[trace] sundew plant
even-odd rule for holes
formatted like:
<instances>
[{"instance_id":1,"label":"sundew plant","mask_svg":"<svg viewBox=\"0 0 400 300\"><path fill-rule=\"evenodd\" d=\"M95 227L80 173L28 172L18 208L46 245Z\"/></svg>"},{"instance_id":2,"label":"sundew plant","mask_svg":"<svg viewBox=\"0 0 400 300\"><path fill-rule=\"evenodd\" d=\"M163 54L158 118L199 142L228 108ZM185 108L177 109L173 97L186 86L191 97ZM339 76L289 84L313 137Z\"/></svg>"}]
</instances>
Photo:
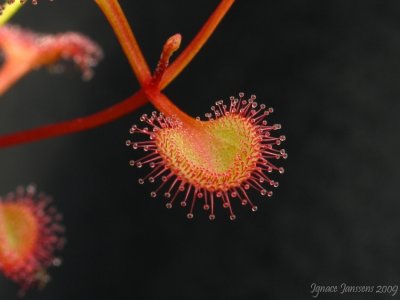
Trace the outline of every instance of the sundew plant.
<instances>
[{"instance_id":1,"label":"sundew plant","mask_svg":"<svg viewBox=\"0 0 400 300\"><path fill-rule=\"evenodd\" d=\"M182 37L179 33L172 34L165 42L156 65L150 66L130 25L136 20L127 20L118 0L94 0L112 28L140 86L139 90L126 99L98 112L71 120L10 133L0 136L0 148L9 148L99 127L129 114L135 124L128 124L126 133L121 133L125 146L132 150L132 159L128 162L138 177L136 184L153 186L150 195L141 198L162 198L163 204L169 209L177 205L184 207L188 220L197 217L203 209L211 220L218 218L237 219L240 205L255 213L259 208L262 197L271 197L279 184L275 175L285 173L281 163L288 155L281 145L287 138L279 132L281 125L269 121L273 110L252 94L235 91L229 99L212 101L210 112L198 112L199 116L192 117L180 109L164 90L186 67L196 56L234 3L234 0L221 0L198 33L184 49L180 49ZM21 285L21 295L33 287L44 287L49 280L47 269L51 266L59 266L61 261L57 253L64 246L64 229L61 216L50 203L49 197L36 192L35 186L31 185L0 198L0 269L5 276ZM13 15L27 3L18 1L7 1L1 6L0 27L0 47L4 59L0 71L0 97L15 88L15 84L30 72L43 67L57 71L62 70L64 61L69 61L81 71L83 80L90 80L93 76L93 69L102 59L107 60L107 53L103 53L101 45L79 32L50 33L38 33L11 23ZM135 111L149 102L155 109L147 108L149 112L138 116ZM218 61L221 65L225 64L223 57Z\"/></svg>"}]
</instances>

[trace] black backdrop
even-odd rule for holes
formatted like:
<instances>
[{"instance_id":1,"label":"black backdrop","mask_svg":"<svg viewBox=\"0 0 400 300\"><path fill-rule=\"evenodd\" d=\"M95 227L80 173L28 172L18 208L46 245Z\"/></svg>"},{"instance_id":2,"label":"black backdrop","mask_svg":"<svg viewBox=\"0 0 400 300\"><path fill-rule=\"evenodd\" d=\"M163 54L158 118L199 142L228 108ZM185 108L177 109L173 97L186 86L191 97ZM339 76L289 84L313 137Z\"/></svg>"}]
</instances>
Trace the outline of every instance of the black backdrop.
<instances>
[{"instance_id":1,"label":"black backdrop","mask_svg":"<svg viewBox=\"0 0 400 300\"><path fill-rule=\"evenodd\" d=\"M186 211L178 207L167 211L161 199L150 199L151 185L139 186L136 181L144 172L128 167L128 161L138 155L124 146L130 125L138 122L139 113L152 111L150 104L128 116L93 130L0 151L0 194L6 194L20 184L36 183L39 189L53 195L58 209L64 214L68 243L62 254L63 266L52 271L53 280L43 292L30 292L27 299L310 299L310 284L332 285L344 283L358 285L400 284L399 235L399 169L400 23L400 5L398 1L297 0L275 1L250 1L238 0L202 52L165 92L183 109L193 115L204 115L216 99L225 99L242 91L257 94L259 100L274 108L273 121L282 123L289 159L285 162L286 174L280 178L280 186L271 199L252 198L260 208L255 214L243 208L237 209L238 219L232 223L222 211L212 224L200 209L191 222L185 218ZM33 30L52 33L74 29L88 35L104 47L105 57L91 82L83 83L77 72L69 71L61 75L50 75L44 70L30 73L0 100L0 132L5 133L86 115L115 104L137 90L138 85L107 22L92 0L56 1L52 3L42 0L39 6L27 6L14 18L14 22ZM164 41L175 32L182 32L185 47L217 4L217 0L190 1L120 0L149 61L154 67ZM0 282L0 300L16 299L17 287L1 277ZM386 299L380 295L335 295L330 297L344 299Z\"/></svg>"}]
</instances>

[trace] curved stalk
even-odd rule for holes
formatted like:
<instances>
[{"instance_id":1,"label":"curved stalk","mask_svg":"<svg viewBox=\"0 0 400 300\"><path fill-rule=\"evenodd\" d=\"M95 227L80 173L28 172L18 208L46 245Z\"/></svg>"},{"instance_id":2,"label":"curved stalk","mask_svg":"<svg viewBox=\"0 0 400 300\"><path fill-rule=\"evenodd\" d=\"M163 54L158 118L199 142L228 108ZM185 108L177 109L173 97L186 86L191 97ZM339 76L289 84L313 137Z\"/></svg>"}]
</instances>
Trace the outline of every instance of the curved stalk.
<instances>
[{"instance_id":1,"label":"curved stalk","mask_svg":"<svg viewBox=\"0 0 400 300\"><path fill-rule=\"evenodd\" d=\"M74 120L67 121L45 126L8 135L0 136L0 148L8 147L24 143L27 143L44 139L91 129L119 118L137 109L146 103L147 101L146 97L141 90L133 95L117 104L111 107L86 117L73 119Z\"/></svg>"},{"instance_id":2,"label":"curved stalk","mask_svg":"<svg viewBox=\"0 0 400 300\"><path fill-rule=\"evenodd\" d=\"M187 66L205 44L221 21L236 0L222 0L218 6L212 14L204 24L201 29L195 37L191 42L179 56L169 67L166 71L161 81L160 88L163 89L182 72L185 67Z\"/></svg>"},{"instance_id":3,"label":"curved stalk","mask_svg":"<svg viewBox=\"0 0 400 300\"><path fill-rule=\"evenodd\" d=\"M25 143L37 141L44 139L87 130L105 124L136 110L137 109L147 103L147 98L142 89L130 97L111 107L91 115L71 120L44 126L33 129L18 132L6 135L0 136L0 148L3 148ZM221 0L219 5L203 26L196 36L187 47L167 69L161 79L160 85L160 89L163 89L176 78L190 62L209 38L231 6L235 0ZM108 0L95 0L106 5ZM109 0L115 2L115 0Z\"/></svg>"}]
</instances>

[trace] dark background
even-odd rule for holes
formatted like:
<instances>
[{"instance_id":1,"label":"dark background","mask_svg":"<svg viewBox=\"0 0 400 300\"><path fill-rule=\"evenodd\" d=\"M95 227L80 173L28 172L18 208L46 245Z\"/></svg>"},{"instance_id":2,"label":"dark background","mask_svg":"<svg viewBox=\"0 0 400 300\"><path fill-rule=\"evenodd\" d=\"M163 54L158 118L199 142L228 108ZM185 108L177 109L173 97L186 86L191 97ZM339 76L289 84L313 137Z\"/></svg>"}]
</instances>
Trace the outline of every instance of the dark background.
<instances>
[{"instance_id":1,"label":"dark background","mask_svg":"<svg viewBox=\"0 0 400 300\"><path fill-rule=\"evenodd\" d=\"M163 200L150 198L151 185L139 186L136 180L147 171L130 168L127 161L139 155L125 147L129 127L138 121L141 112L151 112L150 105L112 123L90 131L0 150L0 194L4 195L19 185L35 182L40 190L52 195L59 210L64 214L68 243L62 254L63 266L52 270L53 280L43 292L30 292L27 299L311 299L310 284L338 285L344 282L350 285L400 284L399 154L400 70L400 1L354 1L342 0L320 1L249 1L239 0L201 52L190 65L165 91L184 111L194 115L204 115L216 99L226 99L241 92L257 94L259 101L275 108L271 121L282 123L289 159L285 162L286 174L279 176L280 186L271 199L252 196L260 211L253 213L245 208L236 207L237 221L230 222L225 211L219 211L216 222L208 221L207 215L198 208L194 220L188 221L182 208L165 209ZM87 115L113 105L138 89L138 85L108 23L92 0L51 2L42 0L36 8L28 4L12 21L40 32L80 31L94 39L103 47L105 58L96 70L95 77L88 83L82 82L79 73L72 70L60 75L50 75L45 69L31 73L10 90L0 101L0 134ZM155 66L163 43L171 35L180 31L185 47L217 4L217 0L190 1L120 0L151 66ZM0 277L0 300L16 299L17 286ZM380 295L325 295L321 299L394 299Z\"/></svg>"}]
</instances>

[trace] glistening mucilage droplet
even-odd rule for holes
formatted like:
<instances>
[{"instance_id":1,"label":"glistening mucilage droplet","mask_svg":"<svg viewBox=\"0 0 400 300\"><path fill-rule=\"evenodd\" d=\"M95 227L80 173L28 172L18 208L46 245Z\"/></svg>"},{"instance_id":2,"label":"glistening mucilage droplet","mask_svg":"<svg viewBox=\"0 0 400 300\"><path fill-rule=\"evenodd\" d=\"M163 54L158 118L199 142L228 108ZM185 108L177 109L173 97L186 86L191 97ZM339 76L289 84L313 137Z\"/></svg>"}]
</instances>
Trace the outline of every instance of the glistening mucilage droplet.
<instances>
[{"instance_id":1,"label":"glistening mucilage droplet","mask_svg":"<svg viewBox=\"0 0 400 300\"><path fill-rule=\"evenodd\" d=\"M258 191L261 196L272 197L272 192L265 185L276 188L279 184L266 174L275 171L282 174L284 169L275 165L272 161L287 157L286 150L276 148L285 140L284 136L273 137L272 132L282 128L279 124L268 124L266 117L274 111L256 103L254 94L248 99L244 99L244 94L240 93L239 98L231 97L229 105L220 100L211 108L212 112L205 114L207 121L194 120L193 124L184 123L173 117L167 117L162 113L149 115L145 114L139 119L148 126L142 129L135 125L130 129L131 134L144 134L149 140L135 142L127 144L130 148L146 150L147 155L135 161L135 165L140 168L145 165L152 165L152 170L142 181L148 179L151 183L161 178L161 184L150 195L155 198L162 190L167 202L166 207L170 209L179 197L182 208L189 206L188 219L194 218L194 208L197 201L203 201L203 209L209 212L209 220L215 220L215 202L221 202L223 207L228 210L230 219L235 221L236 217L233 211L232 204L236 198L243 205L249 205L253 213L259 208L253 204L248 195L248 190L252 189Z\"/></svg>"}]
</instances>

